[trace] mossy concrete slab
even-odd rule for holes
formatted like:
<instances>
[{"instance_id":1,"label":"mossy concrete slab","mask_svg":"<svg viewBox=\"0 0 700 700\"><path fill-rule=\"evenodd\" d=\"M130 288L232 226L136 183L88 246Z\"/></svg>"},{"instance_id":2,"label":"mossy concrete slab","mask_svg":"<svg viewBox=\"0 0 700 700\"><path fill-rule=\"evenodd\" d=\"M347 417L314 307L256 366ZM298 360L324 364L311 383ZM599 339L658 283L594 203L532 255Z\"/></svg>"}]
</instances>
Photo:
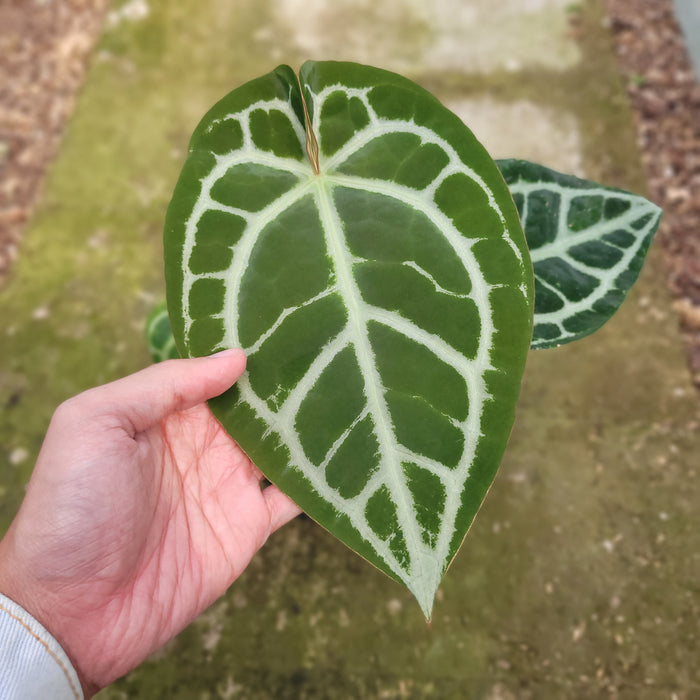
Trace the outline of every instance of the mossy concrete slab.
<instances>
[{"instance_id":1,"label":"mossy concrete slab","mask_svg":"<svg viewBox=\"0 0 700 700\"><path fill-rule=\"evenodd\" d=\"M561 71L571 67L582 57L577 44L570 39L566 13L573 9L569 0L472 0L466 3L453 0L434 0L428 3L414 0L333 0L281 0L274 5L271 26L258 28L258 37L270 41L271 49L281 52L280 43L288 49L319 59L331 58L369 63L409 73L454 70L464 73L488 72L496 70L516 71L532 68Z\"/></svg>"},{"instance_id":2,"label":"mossy concrete slab","mask_svg":"<svg viewBox=\"0 0 700 700\"><path fill-rule=\"evenodd\" d=\"M545 165L553 169L579 176L583 175L582 141L579 131L579 120L569 111L527 100L499 101L488 95L476 98L448 99L446 103L469 127L494 158L520 158ZM527 138L523 138L523 124L528 124Z\"/></svg>"},{"instance_id":3,"label":"mossy concrete slab","mask_svg":"<svg viewBox=\"0 0 700 700\"><path fill-rule=\"evenodd\" d=\"M227 595L149 662L102 694L103 698L623 698L692 697L700 686L696 657L700 568L695 510L700 494L697 469L699 405L688 382L657 246L639 284L621 310L597 335L567 347L530 354L515 430L502 469L469 536L443 583L430 627L408 593L369 566L309 520L300 518L274 536ZM461 17L467 3L437 3L434 17L418 2L332 3L262 3L257 0L133 1L107 28L95 56L88 80L9 285L1 292L0 371L0 516L4 527L15 511L51 413L58 401L86 387L138 369L149 361L142 338L143 318L163 292L161 235L163 216L193 127L207 108L233 87L286 61L295 67L306 57L349 57L409 72L475 124L498 156L525 155L619 186L644 191L633 129L598 0L579 10L576 39L561 32L574 9L557 2L527 2L528 22L461 24L445 28L450 16ZM505 66L501 48L535 43L540 59ZM448 60L457 37L479 46L481 64ZM326 56L312 55L293 30L302 25L316 37ZM334 18L334 47L316 14ZM291 6L301 14L293 27ZM483 14L488 4L472 3Z\"/></svg>"}]
</instances>

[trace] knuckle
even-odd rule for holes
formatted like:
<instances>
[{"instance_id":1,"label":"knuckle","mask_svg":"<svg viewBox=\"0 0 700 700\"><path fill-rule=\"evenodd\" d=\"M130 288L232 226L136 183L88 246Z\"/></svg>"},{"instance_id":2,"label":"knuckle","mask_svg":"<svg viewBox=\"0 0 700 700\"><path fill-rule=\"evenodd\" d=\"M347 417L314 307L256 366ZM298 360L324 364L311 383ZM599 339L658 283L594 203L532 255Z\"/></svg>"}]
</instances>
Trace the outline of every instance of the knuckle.
<instances>
[{"instance_id":1,"label":"knuckle","mask_svg":"<svg viewBox=\"0 0 700 700\"><path fill-rule=\"evenodd\" d=\"M93 403L91 396L91 392L87 391L67 399L62 402L56 409L53 416L52 421L62 424L70 424L83 421L93 415L95 411L90 407Z\"/></svg>"}]
</instances>

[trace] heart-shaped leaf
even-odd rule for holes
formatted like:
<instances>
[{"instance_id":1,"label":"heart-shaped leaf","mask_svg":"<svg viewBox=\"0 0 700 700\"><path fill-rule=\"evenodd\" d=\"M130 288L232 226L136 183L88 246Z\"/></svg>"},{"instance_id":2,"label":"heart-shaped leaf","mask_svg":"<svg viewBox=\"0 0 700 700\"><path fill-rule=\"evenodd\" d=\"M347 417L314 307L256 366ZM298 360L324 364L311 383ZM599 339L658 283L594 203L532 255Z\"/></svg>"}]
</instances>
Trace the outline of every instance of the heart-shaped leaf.
<instances>
[{"instance_id":1,"label":"heart-shaped leaf","mask_svg":"<svg viewBox=\"0 0 700 700\"><path fill-rule=\"evenodd\" d=\"M428 617L441 577L456 552L496 472L510 431L532 325L532 284L530 260L512 198L494 162L459 119L419 86L393 73L349 63L308 62L298 77L286 65L231 92L207 114L193 135L188 156L167 215L165 241L168 306L175 339L182 356L207 354L228 347L243 347L249 356L247 372L229 392L211 402L213 412L270 481L287 493L314 519L391 577L407 585Z\"/></svg>"},{"instance_id":2,"label":"heart-shaped leaf","mask_svg":"<svg viewBox=\"0 0 700 700\"><path fill-rule=\"evenodd\" d=\"M574 341L595 331L615 313L638 276L651 241L660 223L661 209L641 196L557 172L540 165L521 160L501 160L498 164L510 188L519 211L533 263L535 278L535 312L532 348L546 348Z\"/></svg>"}]
</instances>

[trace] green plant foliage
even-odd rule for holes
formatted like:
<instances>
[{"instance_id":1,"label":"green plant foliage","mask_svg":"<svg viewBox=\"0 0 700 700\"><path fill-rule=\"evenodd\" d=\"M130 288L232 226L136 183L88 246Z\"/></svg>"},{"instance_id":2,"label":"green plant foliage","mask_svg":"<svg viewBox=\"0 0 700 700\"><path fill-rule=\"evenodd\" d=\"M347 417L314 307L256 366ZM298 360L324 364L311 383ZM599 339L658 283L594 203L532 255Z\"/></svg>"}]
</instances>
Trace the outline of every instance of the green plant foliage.
<instances>
[{"instance_id":1,"label":"green plant foliage","mask_svg":"<svg viewBox=\"0 0 700 700\"><path fill-rule=\"evenodd\" d=\"M543 166L520 160L504 160L498 162L518 208L533 264L535 277L535 309L532 348L548 348L573 341L592 333L605 323L619 307L638 276L651 241L660 223L661 209L640 196L553 171Z\"/></svg>"},{"instance_id":2,"label":"green plant foliage","mask_svg":"<svg viewBox=\"0 0 700 700\"><path fill-rule=\"evenodd\" d=\"M535 269L536 294L532 349L555 347L576 340L594 332L615 313L638 276L652 239L659 226L662 212L658 207L641 196L561 173L527 161L510 159L496 161L508 183L519 212ZM154 360L166 359L159 351L154 354Z\"/></svg>"},{"instance_id":3,"label":"green plant foliage","mask_svg":"<svg viewBox=\"0 0 700 700\"><path fill-rule=\"evenodd\" d=\"M204 355L234 345L247 350L248 371L230 391L211 402L213 412L270 481L290 495L309 515L384 572L409 587L429 618L436 589L492 482L508 438L532 330L533 305L531 265L515 205L494 162L457 117L414 83L386 71L349 63L308 62L298 77L286 65L231 92L205 116L192 137L189 153L167 214L165 237L167 296L173 333L182 356Z\"/></svg>"},{"instance_id":4,"label":"green plant foliage","mask_svg":"<svg viewBox=\"0 0 700 700\"><path fill-rule=\"evenodd\" d=\"M146 339L148 348L155 363L170 359L177 359L179 356L171 329L166 304L164 301L155 307L148 317L146 324Z\"/></svg>"}]
</instances>

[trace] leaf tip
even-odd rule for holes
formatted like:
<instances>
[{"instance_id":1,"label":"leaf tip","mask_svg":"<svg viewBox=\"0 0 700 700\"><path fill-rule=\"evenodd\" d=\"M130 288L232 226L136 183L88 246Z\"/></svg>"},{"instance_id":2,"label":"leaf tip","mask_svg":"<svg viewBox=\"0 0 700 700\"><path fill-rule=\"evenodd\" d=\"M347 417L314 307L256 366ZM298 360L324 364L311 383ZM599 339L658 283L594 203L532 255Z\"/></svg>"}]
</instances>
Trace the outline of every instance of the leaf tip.
<instances>
[{"instance_id":1,"label":"leaf tip","mask_svg":"<svg viewBox=\"0 0 700 700\"><path fill-rule=\"evenodd\" d=\"M442 577L443 569L433 556L426 556L419 570L413 570L414 580L412 584L407 584L407 586L417 601L429 625L431 621L433 606Z\"/></svg>"}]
</instances>

